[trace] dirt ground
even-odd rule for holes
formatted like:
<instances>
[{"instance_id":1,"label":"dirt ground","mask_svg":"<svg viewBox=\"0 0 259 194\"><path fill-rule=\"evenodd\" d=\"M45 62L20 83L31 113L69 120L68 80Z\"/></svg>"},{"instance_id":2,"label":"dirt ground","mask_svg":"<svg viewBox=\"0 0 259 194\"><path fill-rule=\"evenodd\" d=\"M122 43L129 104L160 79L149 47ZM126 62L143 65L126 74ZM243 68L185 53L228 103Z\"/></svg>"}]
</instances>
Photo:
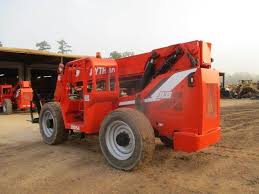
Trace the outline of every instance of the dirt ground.
<instances>
[{"instance_id":1,"label":"dirt ground","mask_svg":"<svg viewBox=\"0 0 259 194\"><path fill-rule=\"evenodd\" d=\"M219 143L197 153L188 154L184 153L177 153L163 146L158 139L155 154L152 162L144 168L131 172L125 172L116 170L109 166L102 155L99 145L97 137L90 137L83 141L76 138L72 138L64 144L56 146L48 146L42 142L37 124L32 124L27 121L30 115L21 113L8 116L4 115L0 115L0 193L259 193L259 101L243 100L222 100L222 118L221 122L222 130L222 138Z\"/></svg>"}]
</instances>

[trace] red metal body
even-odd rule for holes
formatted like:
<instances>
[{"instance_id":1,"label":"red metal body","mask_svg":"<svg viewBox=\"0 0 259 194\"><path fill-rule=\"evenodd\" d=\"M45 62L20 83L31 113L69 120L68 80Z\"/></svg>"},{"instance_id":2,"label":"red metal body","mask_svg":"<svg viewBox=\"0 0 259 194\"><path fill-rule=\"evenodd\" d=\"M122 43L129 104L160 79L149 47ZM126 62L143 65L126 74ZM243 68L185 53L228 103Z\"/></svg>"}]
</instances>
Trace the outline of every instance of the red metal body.
<instances>
[{"instance_id":1,"label":"red metal body","mask_svg":"<svg viewBox=\"0 0 259 194\"><path fill-rule=\"evenodd\" d=\"M220 112L219 75L218 71L211 69L211 44L201 41L194 41L153 50L160 55L155 64L155 71L157 71L165 61L170 54L180 48L183 51L173 66L166 72L153 77L143 90L138 91L139 82L144 73L145 65L152 53L147 53L115 60L110 59L90 58L84 58L67 63L63 73L59 74L55 94L55 100L60 102L63 116L66 128L82 132L88 134L98 133L101 124L104 118L111 111L120 107L127 107L141 110L149 120L157 134L161 136L166 136L174 140L174 150L190 152L199 150L217 142L220 137Z\"/></svg>"},{"instance_id":2,"label":"red metal body","mask_svg":"<svg viewBox=\"0 0 259 194\"><path fill-rule=\"evenodd\" d=\"M29 81L20 81L16 86L12 87L12 85L0 85L0 106L4 105L3 104L4 99L9 99L12 101L13 107L14 109L23 110L28 110L30 107L30 103L33 97L33 91L31 87L31 82ZM34 104L33 107L34 109Z\"/></svg>"},{"instance_id":3,"label":"red metal body","mask_svg":"<svg viewBox=\"0 0 259 194\"><path fill-rule=\"evenodd\" d=\"M31 82L29 81L20 81L13 89L13 95L14 93L13 99L13 103L15 103L17 108L17 109L22 110L28 110L30 107L30 103L33 97L33 91L31 87ZM33 107L34 109L34 104Z\"/></svg>"}]
</instances>

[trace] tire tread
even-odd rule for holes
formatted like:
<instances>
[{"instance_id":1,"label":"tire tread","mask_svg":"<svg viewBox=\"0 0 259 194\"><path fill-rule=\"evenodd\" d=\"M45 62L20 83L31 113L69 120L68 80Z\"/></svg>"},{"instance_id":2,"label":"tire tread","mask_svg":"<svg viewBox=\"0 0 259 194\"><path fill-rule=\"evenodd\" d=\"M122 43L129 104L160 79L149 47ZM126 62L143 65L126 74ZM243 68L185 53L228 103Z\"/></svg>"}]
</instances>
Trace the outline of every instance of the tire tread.
<instances>
[{"instance_id":1,"label":"tire tread","mask_svg":"<svg viewBox=\"0 0 259 194\"><path fill-rule=\"evenodd\" d=\"M107 125L107 122L112 119L115 115L122 115L130 121L132 122L135 127L139 132L142 140L142 152L140 158L136 159L136 164L132 165L134 166L123 167L111 163L107 157L103 150L102 148L102 150L106 158L111 165L118 169L125 170L131 170L139 168L146 164L152 160L155 147L155 140L154 131L151 124L150 123L146 116L141 112L135 109L129 108L118 108L110 113L104 120L101 127L100 133L100 137L105 134L105 125ZM100 145L101 144L105 144L105 142L102 142L102 138L100 138Z\"/></svg>"},{"instance_id":2,"label":"tire tread","mask_svg":"<svg viewBox=\"0 0 259 194\"><path fill-rule=\"evenodd\" d=\"M44 105L41 110L40 115L40 122L39 120L42 135L44 142L51 145L54 145L63 143L68 137L68 131L65 129L64 122L61 109L60 104L59 102L49 102L45 104ZM57 121L57 133L55 133L55 137L50 141L46 139L44 134L41 123L42 122L42 118L43 112L47 109L49 109L54 113L53 116Z\"/></svg>"},{"instance_id":3,"label":"tire tread","mask_svg":"<svg viewBox=\"0 0 259 194\"><path fill-rule=\"evenodd\" d=\"M11 115L13 110L12 103L11 99L4 99L4 103L2 104L6 105L6 110L5 114L9 115L10 113Z\"/></svg>"}]
</instances>

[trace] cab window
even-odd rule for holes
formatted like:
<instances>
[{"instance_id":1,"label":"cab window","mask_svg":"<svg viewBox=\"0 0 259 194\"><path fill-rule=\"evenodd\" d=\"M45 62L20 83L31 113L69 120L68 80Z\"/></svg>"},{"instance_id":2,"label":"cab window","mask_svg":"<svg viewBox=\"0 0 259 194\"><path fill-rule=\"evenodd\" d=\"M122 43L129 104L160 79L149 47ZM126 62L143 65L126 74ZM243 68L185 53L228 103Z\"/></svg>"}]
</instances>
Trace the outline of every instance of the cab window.
<instances>
[{"instance_id":1,"label":"cab window","mask_svg":"<svg viewBox=\"0 0 259 194\"><path fill-rule=\"evenodd\" d=\"M96 85L96 91L106 91L106 81L104 80L97 80Z\"/></svg>"}]
</instances>

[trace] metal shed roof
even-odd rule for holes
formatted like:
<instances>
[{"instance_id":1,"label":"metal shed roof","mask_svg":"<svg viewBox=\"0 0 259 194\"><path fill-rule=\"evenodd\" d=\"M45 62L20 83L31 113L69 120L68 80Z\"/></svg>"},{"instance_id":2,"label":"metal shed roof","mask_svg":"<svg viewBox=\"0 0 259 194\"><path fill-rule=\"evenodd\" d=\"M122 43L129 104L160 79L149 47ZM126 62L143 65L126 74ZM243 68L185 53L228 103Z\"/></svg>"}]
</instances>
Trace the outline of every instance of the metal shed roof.
<instances>
[{"instance_id":1,"label":"metal shed roof","mask_svg":"<svg viewBox=\"0 0 259 194\"><path fill-rule=\"evenodd\" d=\"M22 62L28 64L59 64L63 58L63 62L65 63L72 60L84 57L86 56L80 55L68 54L56 53L52 52L35 50L31 49L14 48L4 47L0 47L0 61L15 61Z\"/></svg>"}]
</instances>

